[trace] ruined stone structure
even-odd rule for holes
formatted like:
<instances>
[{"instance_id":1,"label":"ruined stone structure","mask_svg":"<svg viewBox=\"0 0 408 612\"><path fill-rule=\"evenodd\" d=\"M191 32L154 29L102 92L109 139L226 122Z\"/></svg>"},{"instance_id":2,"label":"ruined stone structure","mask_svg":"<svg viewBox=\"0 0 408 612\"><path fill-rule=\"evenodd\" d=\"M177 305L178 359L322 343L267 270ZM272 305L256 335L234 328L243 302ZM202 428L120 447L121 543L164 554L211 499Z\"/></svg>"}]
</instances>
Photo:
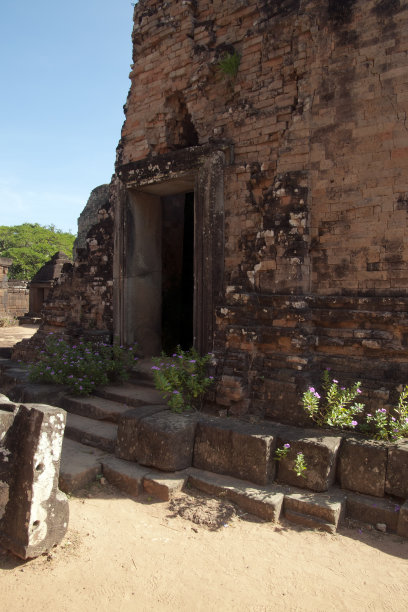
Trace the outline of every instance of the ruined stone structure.
<instances>
[{"instance_id":1,"label":"ruined stone structure","mask_svg":"<svg viewBox=\"0 0 408 612\"><path fill-rule=\"evenodd\" d=\"M28 307L29 297L28 283L20 280L8 280L8 272L9 268L12 264L13 259L1 257L0 260L0 316L17 317L25 313Z\"/></svg>"},{"instance_id":2,"label":"ruined stone structure","mask_svg":"<svg viewBox=\"0 0 408 612\"><path fill-rule=\"evenodd\" d=\"M307 384L319 381L322 369L329 366L343 382L362 380L369 406L392 402L397 385L408 382L408 239L407 226L408 200L408 2L404 0L211 0L178 1L142 0L135 6L131 82L109 204L87 238L88 247L62 282L49 306L45 329L104 330L124 342L138 341L146 355L158 352L168 342L168 327L174 331L169 342L186 344L190 338L201 351L214 351L220 383L212 399L231 414L253 413L285 422L303 423L298 399ZM237 73L221 62L240 59Z\"/></svg>"},{"instance_id":3,"label":"ruined stone structure","mask_svg":"<svg viewBox=\"0 0 408 612\"><path fill-rule=\"evenodd\" d=\"M64 264L71 263L69 258L64 252L58 252L47 262L46 262L34 276L30 282L29 291L29 315L40 317L43 306L54 283L54 281L60 277Z\"/></svg>"}]
</instances>

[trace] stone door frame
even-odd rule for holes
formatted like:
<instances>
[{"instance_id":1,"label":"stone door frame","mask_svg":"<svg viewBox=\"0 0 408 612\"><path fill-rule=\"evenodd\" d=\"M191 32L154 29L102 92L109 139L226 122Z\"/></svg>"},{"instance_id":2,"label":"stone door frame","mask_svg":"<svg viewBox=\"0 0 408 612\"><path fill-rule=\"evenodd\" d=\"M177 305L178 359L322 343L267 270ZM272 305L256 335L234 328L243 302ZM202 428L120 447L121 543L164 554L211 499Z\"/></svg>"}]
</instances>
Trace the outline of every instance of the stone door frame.
<instances>
[{"instance_id":1,"label":"stone door frame","mask_svg":"<svg viewBox=\"0 0 408 612\"><path fill-rule=\"evenodd\" d=\"M138 342L146 357L159 353L161 349L161 196L194 191L194 301L193 328L194 346L202 354L213 350L216 303L222 294L224 269L224 166L231 162L232 146L224 145L220 146L209 145L185 149L149 159L124 165L117 169L117 189L114 236L114 338L122 344Z\"/></svg>"}]
</instances>

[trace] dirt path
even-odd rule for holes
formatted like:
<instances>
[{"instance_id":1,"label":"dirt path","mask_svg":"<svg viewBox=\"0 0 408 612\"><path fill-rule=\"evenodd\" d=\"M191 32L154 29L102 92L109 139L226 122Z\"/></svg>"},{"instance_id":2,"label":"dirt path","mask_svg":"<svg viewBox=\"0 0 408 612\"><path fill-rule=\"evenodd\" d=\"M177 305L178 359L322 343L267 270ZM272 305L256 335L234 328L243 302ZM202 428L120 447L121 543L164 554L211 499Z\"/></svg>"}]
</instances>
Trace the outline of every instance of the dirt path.
<instances>
[{"instance_id":1,"label":"dirt path","mask_svg":"<svg viewBox=\"0 0 408 612\"><path fill-rule=\"evenodd\" d=\"M212 530L183 518L177 513L184 504L183 498L178 504L156 503L146 497L140 501L126 498L109 485L98 484L86 493L87 497L73 497L70 501L70 528L65 541L47 557L23 563L6 554L0 555L0 579L1 609L13 612L29 610L36 612L95 611L108 612L166 610L238 611L291 610L389 610L395 612L408 610L408 542L397 537L357 528L346 528L336 536L279 525L275 527L247 516L222 519L220 529ZM214 510L213 501L199 496L194 502L197 511L189 514L201 522Z\"/></svg>"}]
</instances>

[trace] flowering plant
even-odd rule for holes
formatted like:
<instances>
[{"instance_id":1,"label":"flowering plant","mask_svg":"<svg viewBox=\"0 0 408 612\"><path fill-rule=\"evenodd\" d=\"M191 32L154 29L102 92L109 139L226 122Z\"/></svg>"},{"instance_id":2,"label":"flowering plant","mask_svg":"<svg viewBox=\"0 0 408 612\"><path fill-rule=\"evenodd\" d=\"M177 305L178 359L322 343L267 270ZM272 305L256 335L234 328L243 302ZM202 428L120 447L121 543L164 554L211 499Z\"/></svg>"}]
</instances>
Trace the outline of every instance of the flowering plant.
<instances>
[{"instance_id":1,"label":"flowering plant","mask_svg":"<svg viewBox=\"0 0 408 612\"><path fill-rule=\"evenodd\" d=\"M306 477L303 472L307 470L307 466L303 452L298 452L294 460L293 470L299 478L299 476L304 478ZM285 459L289 452L291 447L290 443L285 443L282 448L277 448L275 452L275 459L278 461Z\"/></svg>"},{"instance_id":2,"label":"flowering plant","mask_svg":"<svg viewBox=\"0 0 408 612\"><path fill-rule=\"evenodd\" d=\"M373 426L375 430L374 435L374 439L385 440L395 440L404 437L408 437L408 385L406 385L400 393L398 404L390 413L384 408L379 409L373 414L366 414L366 421L369 426Z\"/></svg>"},{"instance_id":3,"label":"flowering plant","mask_svg":"<svg viewBox=\"0 0 408 612\"><path fill-rule=\"evenodd\" d=\"M29 365L29 377L30 381L68 385L72 394L85 396L91 394L98 385L105 385L114 380L126 380L130 369L138 358L135 353L135 347L125 348L121 346L102 343L95 343L79 340L73 345L51 333L46 340L44 350L40 351L38 361Z\"/></svg>"},{"instance_id":4,"label":"flowering plant","mask_svg":"<svg viewBox=\"0 0 408 612\"><path fill-rule=\"evenodd\" d=\"M355 428L358 424L354 417L358 414L362 412L364 408L364 404L353 401L362 393L360 388L361 382L357 382L349 388L339 386L339 381L330 377L330 372L327 368L323 373L322 382L322 389L323 399L313 386L304 392L302 398L303 406L305 410L316 424L321 427L325 425L342 428L348 427Z\"/></svg>"},{"instance_id":5,"label":"flowering plant","mask_svg":"<svg viewBox=\"0 0 408 612\"><path fill-rule=\"evenodd\" d=\"M163 353L161 357L153 358L153 365L152 369L155 386L162 394L167 401L172 411L180 413L192 409L199 410L202 406L202 404L205 393L213 382L213 376L207 376L207 366L213 354L208 354L201 357L196 350L192 348L188 351L184 351L178 346L175 353L170 356L168 356Z\"/></svg>"}]
</instances>

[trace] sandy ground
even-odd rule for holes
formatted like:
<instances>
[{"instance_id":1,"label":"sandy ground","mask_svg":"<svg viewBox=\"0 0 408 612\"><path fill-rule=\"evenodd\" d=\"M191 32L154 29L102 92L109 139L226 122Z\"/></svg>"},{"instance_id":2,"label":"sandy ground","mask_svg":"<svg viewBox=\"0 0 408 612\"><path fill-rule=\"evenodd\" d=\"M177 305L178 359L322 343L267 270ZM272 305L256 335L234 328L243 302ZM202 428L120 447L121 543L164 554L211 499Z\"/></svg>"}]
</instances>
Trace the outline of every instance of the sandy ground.
<instances>
[{"instance_id":1,"label":"sandy ground","mask_svg":"<svg viewBox=\"0 0 408 612\"><path fill-rule=\"evenodd\" d=\"M48 555L24 563L6 553L0 554L0 609L15 612L29 609L35 612L107 611L112 612L163 610L218 611L312 610L316 611L373 610L406 611L408 607L408 541L391 534L384 534L359 526L344 528L336 535L298 529L287 524L274 526L247 515L237 516L229 503L224 505L202 496L184 496L172 503L156 502L149 498L128 499L108 484L96 484L90 490L70 499L70 525L65 541Z\"/></svg>"},{"instance_id":2,"label":"sandy ground","mask_svg":"<svg viewBox=\"0 0 408 612\"><path fill-rule=\"evenodd\" d=\"M385 534L356 525L345 528L335 535L299 529L287 524L274 526L244 514L231 504L213 500L192 491L170 503L156 502L148 497L129 499L103 481L70 498L70 521L68 533L61 545L50 553L25 563L0 549L0 611L59 612L96 611L107 612L187 610L192 611L298 611L387 610L396 612L408 610L408 541L391 534ZM15 329L15 342L34 330L4 327L0 332L0 345L5 346L4 331L9 337Z\"/></svg>"},{"instance_id":3,"label":"sandy ground","mask_svg":"<svg viewBox=\"0 0 408 612\"><path fill-rule=\"evenodd\" d=\"M11 347L18 342L26 338L30 338L38 329L38 325L23 325L21 326L0 327L0 347Z\"/></svg>"}]
</instances>

